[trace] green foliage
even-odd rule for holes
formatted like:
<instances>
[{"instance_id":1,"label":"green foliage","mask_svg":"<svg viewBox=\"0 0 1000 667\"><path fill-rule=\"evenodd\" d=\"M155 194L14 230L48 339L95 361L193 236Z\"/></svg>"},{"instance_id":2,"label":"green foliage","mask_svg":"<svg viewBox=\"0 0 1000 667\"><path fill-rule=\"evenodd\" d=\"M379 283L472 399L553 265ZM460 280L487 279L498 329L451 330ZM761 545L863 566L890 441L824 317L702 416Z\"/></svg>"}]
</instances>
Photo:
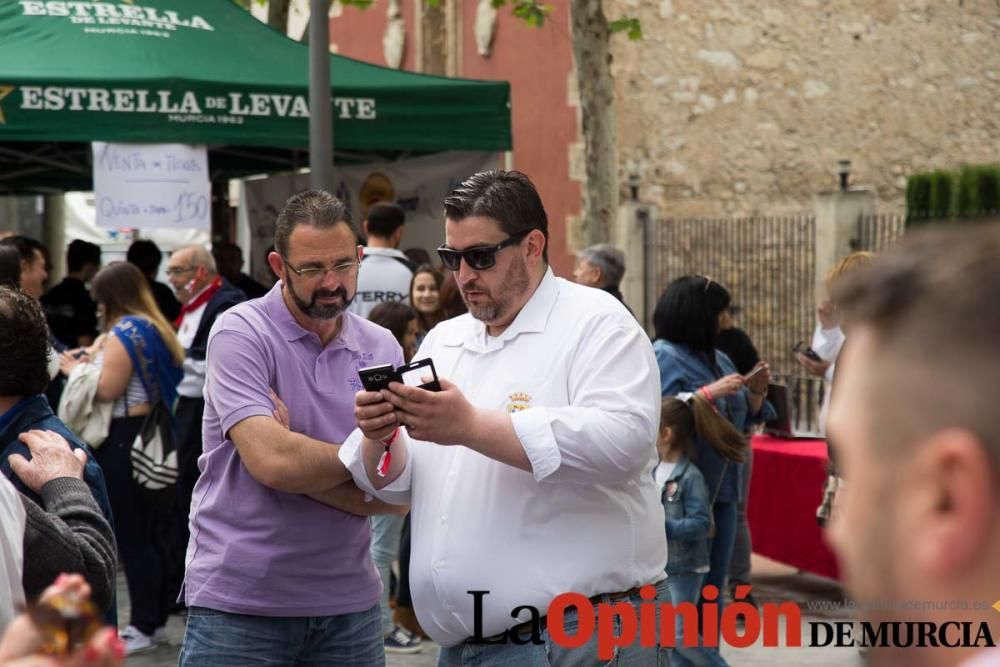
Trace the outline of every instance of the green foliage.
<instances>
[{"instance_id":1,"label":"green foliage","mask_svg":"<svg viewBox=\"0 0 1000 667\"><path fill-rule=\"evenodd\" d=\"M930 194L927 212L933 217L947 217L953 210L954 173L939 170L929 173L930 187Z\"/></svg>"},{"instance_id":2,"label":"green foliage","mask_svg":"<svg viewBox=\"0 0 1000 667\"><path fill-rule=\"evenodd\" d=\"M958 184L957 208L960 215L974 215L997 211L1000 207L1000 166L965 166L959 171Z\"/></svg>"},{"instance_id":3,"label":"green foliage","mask_svg":"<svg viewBox=\"0 0 1000 667\"><path fill-rule=\"evenodd\" d=\"M553 6L536 0L491 0L493 7L498 9L510 5L512 9L512 15L533 27L542 27L553 10ZM609 23L610 32L614 33L623 32L627 34L629 40L634 41L641 40L643 36L640 20L634 17L623 17ZM375 0L335 0L346 6L351 6L364 10L372 6ZM262 6L266 4L268 0L233 0L234 3L244 8L249 8L249 3L253 2ZM437 7L441 5L441 0L423 0L429 7Z\"/></svg>"},{"instance_id":4,"label":"green foliage","mask_svg":"<svg viewBox=\"0 0 1000 667\"><path fill-rule=\"evenodd\" d=\"M913 221L927 216L930 210L931 194L931 180L930 175L926 173L915 174L908 179L906 195L906 205L908 220Z\"/></svg>"},{"instance_id":5,"label":"green foliage","mask_svg":"<svg viewBox=\"0 0 1000 667\"><path fill-rule=\"evenodd\" d=\"M906 203L908 224L918 223L924 219L965 218L986 215L996 215L1000 208L1000 165L969 165L953 171L937 171L914 174L907 180Z\"/></svg>"},{"instance_id":6,"label":"green foliage","mask_svg":"<svg viewBox=\"0 0 1000 667\"><path fill-rule=\"evenodd\" d=\"M634 17L624 17L609 23L609 29L611 33L625 32L630 41L637 41L643 38L640 20Z\"/></svg>"}]
</instances>

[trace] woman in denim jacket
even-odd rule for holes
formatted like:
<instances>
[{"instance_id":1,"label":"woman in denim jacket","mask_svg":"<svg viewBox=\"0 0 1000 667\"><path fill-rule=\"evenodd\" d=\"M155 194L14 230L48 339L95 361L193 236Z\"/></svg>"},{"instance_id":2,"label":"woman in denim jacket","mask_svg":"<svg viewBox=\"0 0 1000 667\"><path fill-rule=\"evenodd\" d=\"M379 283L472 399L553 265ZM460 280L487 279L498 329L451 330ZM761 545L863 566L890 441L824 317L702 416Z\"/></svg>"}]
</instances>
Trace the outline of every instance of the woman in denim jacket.
<instances>
[{"instance_id":1,"label":"woman in denim jacket","mask_svg":"<svg viewBox=\"0 0 1000 667\"><path fill-rule=\"evenodd\" d=\"M676 608L683 603L698 604L705 575L709 572L709 544L712 526L709 492L702 474L690 460L697 438L704 439L727 460L740 461L746 441L732 426L715 412L711 404L691 393L684 393L663 399L657 445L660 461L653 475L662 486L661 499L665 515L665 528L668 544L667 583L672 605ZM717 651L685 645L683 616L678 612L675 628L676 647L672 654L672 665L726 665Z\"/></svg>"},{"instance_id":2,"label":"woman in denim jacket","mask_svg":"<svg viewBox=\"0 0 1000 667\"><path fill-rule=\"evenodd\" d=\"M737 373L732 361L715 346L722 314L731 303L730 295L724 287L705 276L688 276L672 281L660 298L654 313L655 340L653 344L661 376L661 394L668 397L684 392L697 393L711 404L739 432L748 430L750 426L777 417L774 409L765 399L770 378L767 365L762 362L760 371L744 377ZM740 498L742 463L726 460L701 436L695 442L693 461L705 478L716 532L710 544L710 569L703 584L713 585L723 592L735 539L737 506Z\"/></svg>"}]
</instances>

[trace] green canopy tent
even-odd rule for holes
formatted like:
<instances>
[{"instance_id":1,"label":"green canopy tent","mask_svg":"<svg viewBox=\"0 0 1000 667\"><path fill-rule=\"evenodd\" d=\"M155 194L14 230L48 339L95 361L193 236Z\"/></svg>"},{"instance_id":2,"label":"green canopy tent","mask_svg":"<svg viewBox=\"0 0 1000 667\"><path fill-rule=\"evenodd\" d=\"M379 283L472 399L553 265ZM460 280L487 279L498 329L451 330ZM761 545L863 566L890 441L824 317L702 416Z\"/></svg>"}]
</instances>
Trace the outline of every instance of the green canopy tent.
<instances>
[{"instance_id":1,"label":"green canopy tent","mask_svg":"<svg viewBox=\"0 0 1000 667\"><path fill-rule=\"evenodd\" d=\"M0 4L0 192L40 192L91 188L89 141L207 144L210 148L210 168L213 179L308 166L308 47L277 33L228 0L6 0ZM511 146L509 83L465 80L402 72L331 54L331 86L334 144L340 159L460 150L509 150Z\"/></svg>"}]
</instances>

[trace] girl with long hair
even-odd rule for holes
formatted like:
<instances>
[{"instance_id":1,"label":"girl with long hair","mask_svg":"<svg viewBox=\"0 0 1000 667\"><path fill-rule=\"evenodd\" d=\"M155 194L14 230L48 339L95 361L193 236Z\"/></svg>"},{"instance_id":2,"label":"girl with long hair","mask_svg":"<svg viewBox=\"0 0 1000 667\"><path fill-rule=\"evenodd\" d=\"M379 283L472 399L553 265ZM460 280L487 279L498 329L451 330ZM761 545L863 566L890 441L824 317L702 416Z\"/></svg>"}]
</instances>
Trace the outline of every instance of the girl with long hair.
<instances>
[{"instance_id":1,"label":"girl with long hair","mask_svg":"<svg viewBox=\"0 0 1000 667\"><path fill-rule=\"evenodd\" d=\"M155 506L140 490L132 475L131 447L147 416L160 400L172 411L176 398L184 352L172 328L160 312L145 277L135 266L126 262L114 262L102 269L92 281L93 298L97 302L99 321L103 333L81 357L63 356L61 368L67 375L77 363L93 363L101 369L95 400L113 402L112 415L108 436L95 454L104 472L115 521L115 531L127 580L131 607L129 625L121 634L129 653L146 648L162 638L169 611L177 594L170 585L170 545L164 543L165 536L171 535L172 509Z\"/></svg>"},{"instance_id":2,"label":"girl with long hair","mask_svg":"<svg viewBox=\"0 0 1000 667\"><path fill-rule=\"evenodd\" d=\"M742 462L748 441L727 422L705 398L690 392L663 398L657 444L660 461L653 474L661 490L661 500L665 515L665 530L668 544L667 581L671 604L675 607L683 603L698 604L704 579L709 570L709 545L713 526L709 491L701 471L691 462L697 441L700 437L729 462ZM684 645L684 616L678 612L675 628L676 642L671 665L725 665L717 652L705 650L699 644ZM698 630L688 629L694 640Z\"/></svg>"}]
</instances>

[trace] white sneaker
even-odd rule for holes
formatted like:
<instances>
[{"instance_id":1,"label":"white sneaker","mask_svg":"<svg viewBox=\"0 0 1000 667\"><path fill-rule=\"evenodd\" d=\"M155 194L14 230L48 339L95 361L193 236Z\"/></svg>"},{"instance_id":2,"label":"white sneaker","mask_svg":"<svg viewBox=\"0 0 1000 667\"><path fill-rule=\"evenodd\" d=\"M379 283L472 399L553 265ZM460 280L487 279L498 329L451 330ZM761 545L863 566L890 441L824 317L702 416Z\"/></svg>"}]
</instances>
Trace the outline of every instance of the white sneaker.
<instances>
[{"instance_id":1,"label":"white sneaker","mask_svg":"<svg viewBox=\"0 0 1000 667\"><path fill-rule=\"evenodd\" d=\"M163 644L168 642L168 639L166 630L166 626L162 626L155 629L151 639L154 644Z\"/></svg>"},{"instance_id":2,"label":"white sneaker","mask_svg":"<svg viewBox=\"0 0 1000 667\"><path fill-rule=\"evenodd\" d=\"M125 649L127 655L153 647L153 637L143 633L133 626L130 625L120 632L120 639L123 641Z\"/></svg>"}]
</instances>

